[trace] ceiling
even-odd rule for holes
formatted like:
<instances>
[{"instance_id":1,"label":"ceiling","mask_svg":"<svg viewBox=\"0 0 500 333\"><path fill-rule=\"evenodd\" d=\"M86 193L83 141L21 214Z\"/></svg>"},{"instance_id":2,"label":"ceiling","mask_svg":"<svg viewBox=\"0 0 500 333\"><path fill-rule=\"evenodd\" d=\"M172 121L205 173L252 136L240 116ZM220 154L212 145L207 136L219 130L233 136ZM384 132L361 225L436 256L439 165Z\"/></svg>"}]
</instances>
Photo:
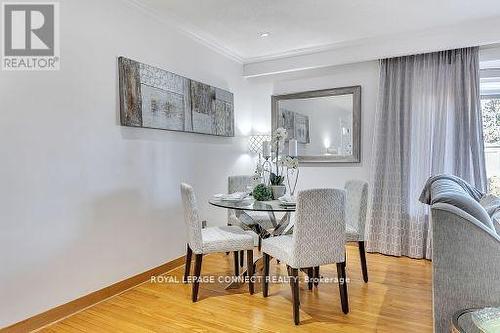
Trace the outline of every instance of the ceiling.
<instances>
[{"instance_id":1,"label":"ceiling","mask_svg":"<svg viewBox=\"0 0 500 333\"><path fill-rule=\"evenodd\" d=\"M416 34L441 28L500 16L500 1L495 0L331 0L146 0L134 0L153 14L170 22L203 42L244 63L249 63L300 54L310 53L363 43L398 34ZM270 35L264 38L259 35L267 31Z\"/></svg>"}]
</instances>

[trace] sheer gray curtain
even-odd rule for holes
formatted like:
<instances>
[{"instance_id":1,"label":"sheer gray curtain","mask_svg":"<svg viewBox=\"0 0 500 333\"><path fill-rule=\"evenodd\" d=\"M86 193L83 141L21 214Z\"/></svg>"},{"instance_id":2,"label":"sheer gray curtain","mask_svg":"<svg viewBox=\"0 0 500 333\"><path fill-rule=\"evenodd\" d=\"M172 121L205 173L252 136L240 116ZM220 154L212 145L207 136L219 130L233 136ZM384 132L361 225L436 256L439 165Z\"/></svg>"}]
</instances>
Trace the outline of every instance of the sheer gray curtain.
<instances>
[{"instance_id":1,"label":"sheer gray curtain","mask_svg":"<svg viewBox=\"0 0 500 333\"><path fill-rule=\"evenodd\" d=\"M431 257L431 242L429 230L429 209L417 200L428 176L444 173L457 175L480 189L486 189L486 178L480 105L478 48L461 49L381 60L380 68L379 99L376 118L375 136L373 146L374 150L371 211L368 229L368 250L391 255L427 258Z\"/></svg>"}]
</instances>

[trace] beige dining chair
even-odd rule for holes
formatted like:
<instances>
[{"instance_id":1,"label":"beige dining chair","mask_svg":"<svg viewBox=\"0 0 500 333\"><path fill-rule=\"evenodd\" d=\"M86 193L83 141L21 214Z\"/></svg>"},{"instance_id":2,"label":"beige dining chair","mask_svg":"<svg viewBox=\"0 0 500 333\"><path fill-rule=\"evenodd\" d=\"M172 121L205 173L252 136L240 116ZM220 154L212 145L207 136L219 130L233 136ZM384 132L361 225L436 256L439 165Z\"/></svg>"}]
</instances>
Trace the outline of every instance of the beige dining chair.
<instances>
[{"instance_id":1,"label":"beige dining chair","mask_svg":"<svg viewBox=\"0 0 500 333\"><path fill-rule=\"evenodd\" d=\"M299 192L297 196L297 206L293 234L267 238L262 241L262 248L264 265L263 274L263 296L267 298L269 289L268 282L270 257L274 257L287 265L293 300L293 314L294 322L297 326L300 322L299 315L300 302L299 297L298 272L301 269L307 269L309 279L313 274L313 267L336 263L337 269L342 308L343 313L349 313L345 266L345 245L346 241L345 224L345 191L340 189L312 189ZM310 290L313 284L309 283Z\"/></svg>"},{"instance_id":2,"label":"beige dining chair","mask_svg":"<svg viewBox=\"0 0 500 333\"><path fill-rule=\"evenodd\" d=\"M368 272L365 248L365 227L367 215L368 193L368 183L364 181L355 180L351 180L345 183L344 188L346 192L346 236L347 242L356 242L358 245L363 279L366 284L368 281ZM314 284L317 286L320 279L319 267L314 267Z\"/></svg>"},{"instance_id":3,"label":"beige dining chair","mask_svg":"<svg viewBox=\"0 0 500 333\"><path fill-rule=\"evenodd\" d=\"M363 279L366 284L368 281L368 273L365 250L365 226L367 214L368 192L368 183L364 181L355 180L351 180L346 183L344 188L346 192L346 232L347 242L356 242L358 243Z\"/></svg>"},{"instance_id":4,"label":"beige dining chair","mask_svg":"<svg viewBox=\"0 0 500 333\"><path fill-rule=\"evenodd\" d=\"M189 184L181 183L181 193L184 211L184 217L187 234L187 248L185 269L184 276L184 282L187 282L190 275L190 270L192 254L195 253L195 263L192 288L192 301L196 302L198 298L199 283L202 263L203 254L222 252L234 252L236 261L235 266L237 266L237 255L238 251L247 250L247 271L248 277L253 277L253 253L254 241L252 236L241 228L237 226L218 226L202 228L202 224L199 216L199 212L193 188ZM248 279L250 295L254 293L254 287L252 279Z\"/></svg>"}]
</instances>

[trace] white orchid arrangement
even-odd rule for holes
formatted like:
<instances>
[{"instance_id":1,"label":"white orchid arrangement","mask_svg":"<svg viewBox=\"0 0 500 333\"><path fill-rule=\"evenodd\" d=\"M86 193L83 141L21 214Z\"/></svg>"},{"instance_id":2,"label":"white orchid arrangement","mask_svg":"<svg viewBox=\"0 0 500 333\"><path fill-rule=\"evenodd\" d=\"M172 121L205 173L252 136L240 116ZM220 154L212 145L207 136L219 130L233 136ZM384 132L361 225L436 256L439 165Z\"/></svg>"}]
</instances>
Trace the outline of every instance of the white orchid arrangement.
<instances>
[{"instance_id":1,"label":"white orchid arrangement","mask_svg":"<svg viewBox=\"0 0 500 333\"><path fill-rule=\"evenodd\" d=\"M275 130L272 137L273 138L272 143L275 148L275 154L276 172L270 174L270 180L272 185L283 185L285 178L283 174L283 166L280 159L279 155L280 147L281 143L283 143L287 136L287 131L284 127L280 127Z\"/></svg>"},{"instance_id":2,"label":"white orchid arrangement","mask_svg":"<svg viewBox=\"0 0 500 333\"><path fill-rule=\"evenodd\" d=\"M284 143L287 138L288 134L286 129L282 127L278 127L272 134L272 144L274 156L271 163L274 163L275 167L275 172L269 171L269 181L271 185L278 186L283 185L285 180L287 180L290 191L292 195L294 194L299 172L299 159L295 156L280 156L280 147L282 143ZM259 177L259 175L263 175L265 172L264 168L261 170L255 170L255 177ZM266 160L268 164L271 165L269 161Z\"/></svg>"},{"instance_id":3,"label":"white orchid arrangement","mask_svg":"<svg viewBox=\"0 0 500 333\"><path fill-rule=\"evenodd\" d=\"M273 135L273 143L279 143L285 140L287 136L287 130L284 128L281 127L276 129Z\"/></svg>"}]
</instances>

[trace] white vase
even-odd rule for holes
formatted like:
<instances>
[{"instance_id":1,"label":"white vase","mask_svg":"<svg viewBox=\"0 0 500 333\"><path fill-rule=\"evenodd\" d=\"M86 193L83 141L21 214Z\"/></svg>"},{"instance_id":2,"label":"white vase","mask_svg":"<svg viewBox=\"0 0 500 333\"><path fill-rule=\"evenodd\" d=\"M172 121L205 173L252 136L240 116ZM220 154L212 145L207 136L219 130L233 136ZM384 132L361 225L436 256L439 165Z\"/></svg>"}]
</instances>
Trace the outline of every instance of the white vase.
<instances>
[{"instance_id":1,"label":"white vase","mask_svg":"<svg viewBox=\"0 0 500 333\"><path fill-rule=\"evenodd\" d=\"M285 195L286 191L286 186L284 185L273 185L269 186L271 187L273 195L273 198L276 200L281 197Z\"/></svg>"}]
</instances>

